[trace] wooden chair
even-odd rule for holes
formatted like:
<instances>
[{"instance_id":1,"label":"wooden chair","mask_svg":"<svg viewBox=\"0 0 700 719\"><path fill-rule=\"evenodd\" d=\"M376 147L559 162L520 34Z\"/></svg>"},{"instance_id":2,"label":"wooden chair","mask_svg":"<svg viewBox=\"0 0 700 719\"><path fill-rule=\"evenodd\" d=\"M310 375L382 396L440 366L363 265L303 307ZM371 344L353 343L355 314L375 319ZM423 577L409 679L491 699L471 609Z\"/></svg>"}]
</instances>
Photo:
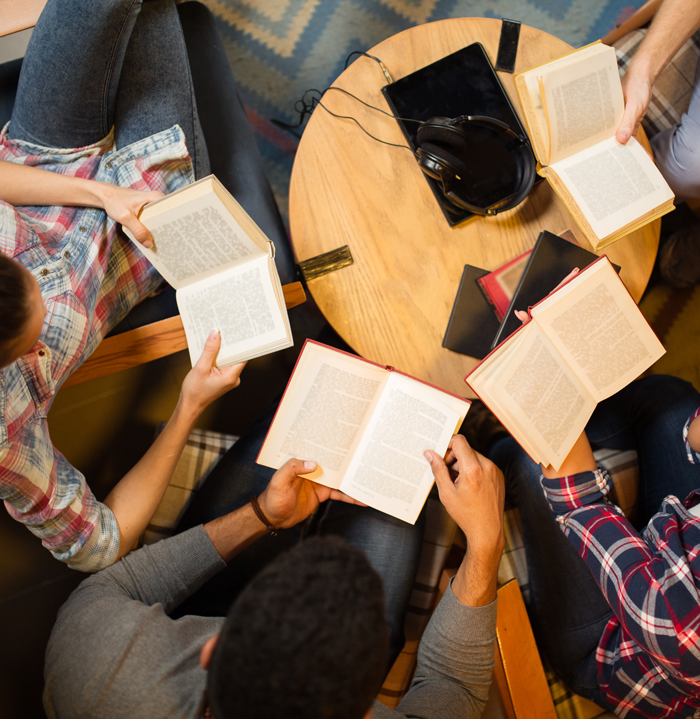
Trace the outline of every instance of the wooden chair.
<instances>
[{"instance_id":1,"label":"wooden chair","mask_svg":"<svg viewBox=\"0 0 700 719\"><path fill-rule=\"evenodd\" d=\"M181 317L175 316L104 339L97 349L64 383L64 387L72 386L149 362L187 348L187 344ZM35 25L47 0L0 0L0 37L31 28ZM307 299L300 281L283 286L286 305L288 309L303 303Z\"/></svg>"},{"instance_id":2,"label":"wooden chair","mask_svg":"<svg viewBox=\"0 0 700 719\"><path fill-rule=\"evenodd\" d=\"M662 0L648 0L643 6L633 13L633 15L601 39L602 43L613 47L618 40L631 31L639 28L650 22L661 4Z\"/></svg>"}]
</instances>

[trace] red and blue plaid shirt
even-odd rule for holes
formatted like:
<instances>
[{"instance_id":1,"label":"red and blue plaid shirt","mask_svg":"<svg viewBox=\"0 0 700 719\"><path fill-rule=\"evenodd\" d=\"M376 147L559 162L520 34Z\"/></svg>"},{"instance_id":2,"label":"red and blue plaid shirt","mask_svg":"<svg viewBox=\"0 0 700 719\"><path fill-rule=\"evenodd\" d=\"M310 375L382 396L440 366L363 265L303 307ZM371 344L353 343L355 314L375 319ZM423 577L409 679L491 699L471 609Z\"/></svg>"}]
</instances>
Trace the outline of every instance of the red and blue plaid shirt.
<instances>
[{"instance_id":1,"label":"red and blue plaid shirt","mask_svg":"<svg viewBox=\"0 0 700 719\"><path fill-rule=\"evenodd\" d=\"M126 315L135 304L158 288L163 280L102 209L71 207L14 207L0 200L0 252L19 261L38 281L47 312L40 340L31 351L0 371L0 494L10 515L27 526L57 558L82 571L96 571L116 561L119 545L119 530L113 513L95 499L82 474L52 445L47 424L47 414L59 385L87 358L111 328ZM182 131L177 126L116 151L111 135L95 145L73 150L57 150L7 138L7 127L0 135L0 159L77 177L98 180L133 189L171 192L193 181L193 172Z\"/></svg>"},{"instance_id":2,"label":"red and blue plaid shirt","mask_svg":"<svg viewBox=\"0 0 700 719\"><path fill-rule=\"evenodd\" d=\"M618 716L671 717L700 717L700 519L689 512L689 508L700 502L700 493L695 491L682 503L674 496L667 497L640 536L618 508L605 500L612 483L606 471L600 469L556 479L541 479L545 495L564 532L591 570L613 611L598 645L596 657L600 687ZM698 458L686 443L689 423L700 414L700 408L687 423L684 432L689 460L694 463Z\"/></svg>"}]
</instances>

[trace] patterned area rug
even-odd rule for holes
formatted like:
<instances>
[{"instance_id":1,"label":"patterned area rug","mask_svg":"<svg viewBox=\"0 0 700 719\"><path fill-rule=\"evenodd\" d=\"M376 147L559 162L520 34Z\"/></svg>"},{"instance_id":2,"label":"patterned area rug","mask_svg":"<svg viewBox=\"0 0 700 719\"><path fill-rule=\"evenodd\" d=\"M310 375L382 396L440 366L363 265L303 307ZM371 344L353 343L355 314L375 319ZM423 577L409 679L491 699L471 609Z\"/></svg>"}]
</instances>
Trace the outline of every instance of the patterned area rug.
<instances>
[{"instance_id":1,"label":"patterned area rug","mask_svg":"<svg viewBox=\"0 0 700 719\"><path fill-rule=\"evenodd\" d=\"M507 17L538 28L561 38L576 47L598 39L634 12L644 0L485 0L203 0L219 20L219 27L274 190L283 215L286 220L289 180L298 138L270 122L272 118L296 123L295 103L308 88L327 88L343 70L346 57L355 50L367 50L381 41L411 26L452 17Z\"/></svg>"}]
</instances>

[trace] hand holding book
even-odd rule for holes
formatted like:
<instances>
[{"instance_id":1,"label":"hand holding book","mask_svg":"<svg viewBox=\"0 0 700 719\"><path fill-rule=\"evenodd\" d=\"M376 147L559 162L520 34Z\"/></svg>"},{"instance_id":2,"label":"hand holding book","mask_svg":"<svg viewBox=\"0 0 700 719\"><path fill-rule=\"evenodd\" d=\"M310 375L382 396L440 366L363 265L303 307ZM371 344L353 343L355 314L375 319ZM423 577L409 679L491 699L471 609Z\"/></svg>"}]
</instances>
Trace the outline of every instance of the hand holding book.
<instances>
[{"instance_id":1,"label":"hand holding book","mask_svg":"<svg viewBox=\"0 0 700 719\"><path fill-rule=\"evenodd\" d=\"M636 230L673 209L673 193L647 153L633 137L622 146L615 137L624 115L624 101L614 48L595 43L544 64L516 74L514 80L535 154L540 164L539 173L546 178L571 213L593 248L597 250Z\"/></svg>"},{"instance_id":2,"label":"hand holding book","mask_svg":"<svg viewBox=\"0 0 700 719\"><path fill-rule=\"evenodd\" d=\"M276 529L289 528L304 520L322 503L330 499L366 506L342 492L314 482L304 476L316 471L317 465L314 461L292 458L283 464L273 476L266 488L259 497L259 505L269 523Z\"/></svg>"},{"instance_id":3,"label":"hand holding book","mask_svg":"<svg viewBox=\"0 0 700 719\"><path fill-rule=\"evenodd\" d=\"M529 309L530 321L505 340L465 379L534 461L559 469L585 427L597 403L622 389L663 355L664 350L606 257L602 257Z\"/></svg>"},{"instance_id":4,"label":"hand holding book","mask_svg":"<svg viewBox=\"0 0 700 719\"><path fill-rule=\"evenodd\" d=\"M207 339L202 354L183 381L181 395L181 402L197 416L212 402L230 390L240 386L240 376L246 364L245 362L221 368L216 367L216 360L221 344L221 337L218 331L212 330Z\"/></svg>"},{"instance_id":5,"label":"hand holding book","mask_svg":"<svg viewBox=\"0 0 700 719\"><path fill-rule=\"evenodd\" d=\"M441 456L466 415L470 402L403 374L391 367L385 367L307 339L257 459L258 463L277 469L291 456L306 456L318 463L317 469L307 478L344 493L366 504L412 524L418 517L433 483L432 473L423 453L429 448Z\"/></svg>"},{"instance_id":6,"label":"hand holding book","mask_svg":"<svg viewBox=\"0 0 700 719\"><path fill-rule=\"evenodd\" d=\"M552 293L564 285L570 280L574 278L579 272L581 268L575 267L552 291ZM529 312L524 310L515 309L514 312L515 316L520 320L522 324L526 324L531 318Z\"/></svg>"}]
</instances>

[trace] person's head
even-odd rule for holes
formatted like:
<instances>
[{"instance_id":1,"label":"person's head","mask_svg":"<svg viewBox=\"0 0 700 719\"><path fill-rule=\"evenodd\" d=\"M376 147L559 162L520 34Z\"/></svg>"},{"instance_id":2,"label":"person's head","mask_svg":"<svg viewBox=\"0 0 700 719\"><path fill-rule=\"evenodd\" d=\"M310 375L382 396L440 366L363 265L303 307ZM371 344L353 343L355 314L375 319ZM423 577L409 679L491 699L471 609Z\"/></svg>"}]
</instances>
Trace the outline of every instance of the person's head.
<instances>
[{"instance_id":1,"label":"person's head","mask_svg":"<svg viewBox=\"0 0 700 719\"><path fill-rule=\"evenodd\" d=\"M32 275L22 265L0 253L0 367L7 366L27 352L36 344L41 332L46 311L38 284Z\"/></svg>"},{"instance_id":2,"label":"person's head","mask_svg":"<svg viewBox=\"0 0 700 719\"><path fill-rule=\"evenodd\" d=\"M207 693L212 716L216 719L270 719L361 719L366 716L383 681L387 663L388 639L381 580L363 553L337 538L309 539L275 560L250 582L233 605L214 647L208 667Z\"/></svg>"}]
</instances>

